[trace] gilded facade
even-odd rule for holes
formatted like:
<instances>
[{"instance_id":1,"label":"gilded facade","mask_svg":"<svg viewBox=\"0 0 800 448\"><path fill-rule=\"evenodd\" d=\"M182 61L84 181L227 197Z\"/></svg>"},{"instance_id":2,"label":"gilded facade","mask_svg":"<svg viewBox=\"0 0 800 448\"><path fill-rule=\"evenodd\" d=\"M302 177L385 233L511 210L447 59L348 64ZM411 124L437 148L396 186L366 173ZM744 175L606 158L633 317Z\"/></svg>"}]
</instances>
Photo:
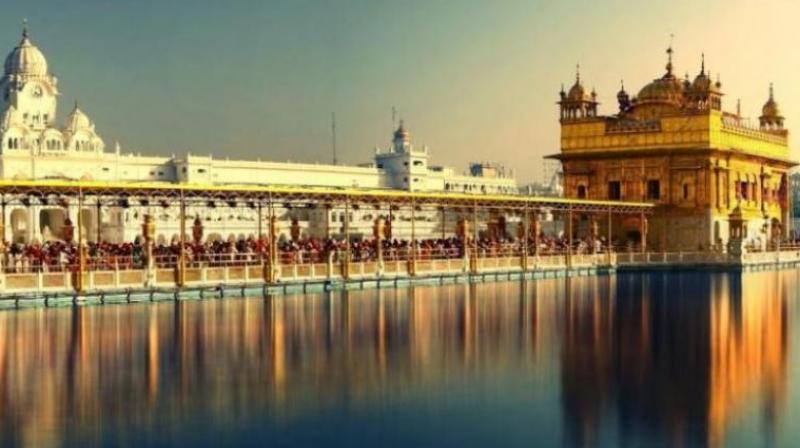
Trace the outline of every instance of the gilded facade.
<instances>
[{"instance_id":1,"label":"gilded facade","mask_svg":"<svg viewBox=\"0 0 800 448\"><path fill-rule=\"evenodd\" d=\"M788 170L795 165L790 158L787 132L770 84L768 99L756 124L741 116L738 104L735 112L724 111L722 85L706 71L704 60L695 79L677 77L674 72L670 47L665 73L642 88L636 96L628 95L623 85L617 96L619 110L613 115L598 115L597 93L584 90L579 73L570 90L560 89L561 153L552 156L563 163L565 197L576 198L653 202L657 207L655 214L646 223L630 218L613 222L613 238L618 245L630 242L641 245L641 230L645 229L646 247L658 250L708 250L728 247L729 218L740 215L746 221L745 244L762 248L788 233L789 207Z\"/></svg>"}]
</instances>

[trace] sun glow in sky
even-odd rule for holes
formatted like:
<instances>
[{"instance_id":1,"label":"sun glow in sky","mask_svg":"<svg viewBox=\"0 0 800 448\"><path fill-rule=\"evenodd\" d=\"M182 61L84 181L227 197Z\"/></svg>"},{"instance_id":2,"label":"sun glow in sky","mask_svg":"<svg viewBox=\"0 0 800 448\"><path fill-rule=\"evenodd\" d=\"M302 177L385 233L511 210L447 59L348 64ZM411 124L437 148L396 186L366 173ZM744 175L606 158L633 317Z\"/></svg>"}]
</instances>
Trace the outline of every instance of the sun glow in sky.
<instances>
[{"instance_id":1,"label":"sun glow in sky","mask_svg":"<svg viewBox=\"0 0 800 448\"><path fill-rule=\"evenodd\" d=\"M339 156L345 163L369 162L374 146L386 146L391 134L393 105L406 121L415 144L428 144L435 162L463 170L469 161L497 161L514 168L521 183L541 177L541 156L559 152L557 94L561 84L572 85L577 62L585 85L598 91L601 113L614 113L621 78L630 94L663 73L670 33L674 35L676 73L697 75L701 53L706 53L706 67L723 83L723 108L733 112L740 98L743 115L757 118L772 81L790 133L800 128L800 56L795 48L799 3L788 1L590 1L376 0L350 1L266 0L74 1L43 0L5 4L0 19L0 48L9 52L19 39L22 17L30 19L32 40L43 50L62 90L61 116L77 97L110 148L117 139L125 150L166 155L188 151L220 157L327 162L331 157L330 113L336 111Z\"/></svg>"}]
</instances>

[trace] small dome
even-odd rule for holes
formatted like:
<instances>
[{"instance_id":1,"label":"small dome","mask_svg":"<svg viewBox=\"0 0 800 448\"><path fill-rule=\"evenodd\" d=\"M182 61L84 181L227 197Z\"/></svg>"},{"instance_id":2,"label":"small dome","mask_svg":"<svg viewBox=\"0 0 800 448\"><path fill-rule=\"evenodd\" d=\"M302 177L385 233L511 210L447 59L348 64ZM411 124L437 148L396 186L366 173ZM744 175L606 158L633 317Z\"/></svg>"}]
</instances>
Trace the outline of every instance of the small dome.
<instances>
[{"instance_id":1,"label":"small dome","mask_svg":"<svg viewBox=\"0 0 800 448\"><path fill-rule=\"evenodd\" d=\"M777 103L774 99L774 95L773 88L772 84L770 84L769 98L762 108L762 117L775 118L780 117L780 112L779 107Z\"/></svg>"},{"instance_id":2,"label":"small dome","mask_svg":"<svg viewBox=\"0 0 800 448\"><path fill-rule=\"evenodd\" d=\"M81 110L76 101L75 107L66 119L65 126L64 125L65 130L74 133L78 131L83 129L92 128L92 123L88 116Z\"/></svg>"},{"instance_id":3,"label":"small dome","mask_svg":"<svg viewBox=\"0 0 800 448\"><path fill-rule=\"evenodd\" d=\"M705 62L704 53L701 56L701 68L700 72L696 77L692 83L691 88L696 91L707 91L711 89L713 85L710 77L706 73L705 66Z\"/></svg>"},{"instance_id":4,"label":"small dome","mask_svg":"<svg viewBox=\"0 0 800 448\"><path fill-rule=\"evenodd\" d=\"M702 71L694 80L692 84L692 89L698 91L706 91L711 90L713 85L710 78Z\"/></svg>"},{"instance_id":5,"label":"small dome","mask_svg":"<svg viewBox=\"0 0 800 448\"><path fill-rule=\"evenodd\" d=\"M583 87L578 80L570 89L567 95L567 99L571 101L588 101L589 98L585 91L584 87Z\"/></svg>"},{"instance_id":6,"label":"small dome","mask_svg":"<svg viewBox=\"0 0 800 448\"><path fill-rule=\"evenodd\" d=\"M408 131L404 126L404 123L401 119L398 129L395 131L394 136L394 140L409 141L410 135Z\"/></svg>"},{"instance_id":7,"label":"small dome","mask_svg":"<svg viewBox=\"0 0 800 448\"><path fill-rule=\"evenodd\" d=\"M41 51L36 46L32 44L28 36L27 28L25 28L20 42L6 58L4 68L6 75L17 75L46 76L48 73L48 65L46 59Z\"/></svg>"},{"instance_id":8,"label":"small dome","mask_svg":"<svg viewBox=\"0 0 800 448\"><path fill-rule=\"evenodd\" d=\"M621 83L621 87L617 94L617 97L620 98L624 97L628 97L628 93L625 91L624 84Z\"/></svg>"},{"instance_id":9,"label":"small dome","mask_svg":"<svg viewBox=\"0 0 800 448\"><path fill-rule=\"evenodd\" d=\"M581 82L580 75L580 65L576 65L576 69L575 82L568 92L565 97L562 95L562 99L572 102L592 101L592 97L586 91ZM596 93L592 91L593 96L596 98ZM563 86L562 88L562 92L563 94Z\"/></svg>"}]
</instances>

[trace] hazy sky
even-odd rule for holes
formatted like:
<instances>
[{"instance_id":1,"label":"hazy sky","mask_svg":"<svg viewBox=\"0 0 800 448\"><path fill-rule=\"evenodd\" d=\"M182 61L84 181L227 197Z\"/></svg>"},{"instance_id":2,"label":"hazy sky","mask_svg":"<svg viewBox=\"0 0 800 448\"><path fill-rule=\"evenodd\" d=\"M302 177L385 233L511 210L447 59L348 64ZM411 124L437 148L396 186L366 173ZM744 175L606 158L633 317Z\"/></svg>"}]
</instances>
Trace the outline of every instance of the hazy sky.
<instances>
[{"instance_id":1,"label":"hazy sky","mask_svg":"<svg viewBox=\"0 0 800 448\"><path fill-rule=\"evenodd\" d=\"M22 17L29 18L33 40L46 53L51 69L59 78L62 117L77 97L110 147L119 139L124 149L165 155L189 151L221 157L328 162L331 152L330 113L337 112L339 157L348 164L369 161L375 145L386 146L390 138L392 105L405 119L415 144L428 144L435 162L463 170L471 160L493 160L517 169L521 183L541 175L541 156L558 152L557 93L562 82L569 86L574 80L575 63L580 62L585 86L597 88L603 113L615 111L620 78L633 95L648 81L663 74L669 35L674 32L676 72L697 74L702 51L706 53L706 67L722 78L725 110L734 110L736 98L741 98L743 113L757 118L772 80L789 129L800 128L800 52L796 51L799 5L791 1L654 1L392 0L337 1L79 0L5 1L0 18L0 43L6 53L18 42Z\"/></svg>"}]
</instances>

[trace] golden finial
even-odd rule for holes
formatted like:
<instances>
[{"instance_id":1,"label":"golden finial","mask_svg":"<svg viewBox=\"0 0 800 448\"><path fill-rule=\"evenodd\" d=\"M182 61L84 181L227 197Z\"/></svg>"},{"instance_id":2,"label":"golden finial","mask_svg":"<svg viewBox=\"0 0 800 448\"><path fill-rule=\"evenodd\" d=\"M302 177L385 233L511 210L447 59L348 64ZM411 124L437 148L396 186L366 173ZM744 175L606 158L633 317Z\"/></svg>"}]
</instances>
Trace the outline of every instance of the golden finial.
<instances>
[{"instance_id":1,"label":"golden finial","mask_svg":"<svg viewBox=\"0 0 800 448\"><path fill-rule=\"evenodd\" d=\"M29 29L28 22L27 18L23 18L23 22L22 35L23 39L27 39L29 34Z\"/></svg>"},{"instance_id":2,"label":"golden finial","mask_svg":"<svg viewBox=\"0 0 800 448\"><path fill-rule=\"evenodd\" d=\"M774 93L773 84L774 83L770 82L769 87L769 99L770 101L774 101Z\"/></svg>"},{"instance_id":3,"label":"golden finial","mask_svg":"<svg viewBox=\"0 0 800 448\"><path fill-rule=\"evenodd\" d=\"M701 53L701 75L705 75L705 62L704 53Z\"/></svg>"},{"instance_id":4,"label":"golden finial","mask_svg":"<svg viewBox=\"0 0 800 448\"><path fill-rule=\"evenodd\" d=\"M667 72L668 75L672 75L673 66L672 62L673 50L673 43L674 35L670 33L670 43L668 48L666 52L668 56L668 62L666 66Z\"/></svg>"},{"instance_id":5,"label":"golden finial","mask_svg":"<svg viewBox=\"0 0 800 448\"><path fill-rule=\"evenodd\" d=\"M576 64L576 84L580 84L580 63Z\"/></svg>"}]
</instances>

